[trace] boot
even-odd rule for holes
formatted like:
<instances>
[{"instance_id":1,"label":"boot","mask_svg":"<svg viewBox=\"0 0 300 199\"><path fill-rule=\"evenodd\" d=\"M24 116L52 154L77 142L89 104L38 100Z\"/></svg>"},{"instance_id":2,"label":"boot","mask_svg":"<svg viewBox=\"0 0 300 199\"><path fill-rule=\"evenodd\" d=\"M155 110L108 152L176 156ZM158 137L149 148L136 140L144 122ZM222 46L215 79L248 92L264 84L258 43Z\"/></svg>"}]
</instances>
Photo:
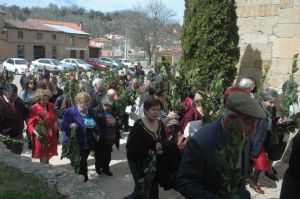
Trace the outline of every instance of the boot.
<instances>
[{"instance_id":1,"label":"boot","mask_svg":"<svg viewBox=\"0 0 300 199\"><path fill-rule=\"evenodd\" d=\"M260 194L264 194L264 192L258 184L258 179L261 172L260 170L255 170L252 178L249 182L250 187L256 192Z\"/></svg>"}]
</instances>

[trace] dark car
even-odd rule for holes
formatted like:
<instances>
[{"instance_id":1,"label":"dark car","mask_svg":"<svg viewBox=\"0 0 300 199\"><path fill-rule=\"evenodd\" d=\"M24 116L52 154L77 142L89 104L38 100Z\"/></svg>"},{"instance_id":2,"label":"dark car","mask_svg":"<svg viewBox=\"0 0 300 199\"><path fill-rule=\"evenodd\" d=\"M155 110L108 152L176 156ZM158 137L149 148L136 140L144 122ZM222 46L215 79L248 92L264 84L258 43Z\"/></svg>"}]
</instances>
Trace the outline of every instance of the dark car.
<instances>
[{"instance_id":1,"label":"dark car","mask_svg":"<svg viewBox=\"0 0 300 199\"><path fill-rule=\"evenodd\" d=\"M101 63L99 59L97 58L91 58L83 61L85 61L85 62L93 66L91 67L94 69L105 69L106 67L110 67L110 65L106 63Z\"/></svg>"}]
</instances>

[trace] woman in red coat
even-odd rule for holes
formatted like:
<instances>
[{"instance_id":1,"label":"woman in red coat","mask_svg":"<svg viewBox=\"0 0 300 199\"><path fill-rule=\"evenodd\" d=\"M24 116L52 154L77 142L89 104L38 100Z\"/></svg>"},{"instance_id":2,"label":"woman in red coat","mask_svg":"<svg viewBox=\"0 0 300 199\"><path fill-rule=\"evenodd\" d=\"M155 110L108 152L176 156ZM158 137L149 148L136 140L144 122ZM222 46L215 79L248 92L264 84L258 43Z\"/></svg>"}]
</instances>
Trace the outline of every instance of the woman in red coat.
<instances>
[{"instance_id":1,"label":"woman in red coat","mask_svg":"<svg viewBox=\"0 0 300 199\"><path fill-rule=\"evenodd\" d=\"M28 130L33 139L32 158L38 159L39 157L41 163L45 164L49 164L49 160L52 156L57 155L57 130L58 132L57 123L57 119L56 115L54 111L54 105L48 101L51 95L51 91L48 89L37 89L35 93L36 103L30 109L28 120Z\"/></svg>"}]
</instances>

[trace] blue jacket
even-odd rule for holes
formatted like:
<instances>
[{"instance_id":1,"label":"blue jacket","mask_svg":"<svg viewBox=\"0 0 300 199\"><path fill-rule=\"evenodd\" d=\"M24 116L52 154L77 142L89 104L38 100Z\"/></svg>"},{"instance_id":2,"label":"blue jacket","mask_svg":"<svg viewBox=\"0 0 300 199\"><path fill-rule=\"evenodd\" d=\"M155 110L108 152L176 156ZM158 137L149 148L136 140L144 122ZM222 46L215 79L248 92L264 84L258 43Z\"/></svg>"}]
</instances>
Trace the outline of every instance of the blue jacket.
<instances>
[{"instance_id":1,"label":"blue jacket","mask_svg":"<svg viewBox=\"0 0 300 199\"><path fill-rule=\"evenodd\" d=\"M203 127L190 139L185 147L184 153L181 161L176 180L176 188L186 199L222 199L221 191L224 190L223 183L223 178L217 164L217 161L215 156L216 150L222 149L225 145L225 137L221 121L220 119ZM248 171L249 161L249 152L244 151L242 161L241 172L244 173ZM240 194L242 199L250 199L250 193L245 189L245 180L241 183Z\"/></svg>"},{"instance_id":2,"label":"blue jacket","mask_svg":"<svg viewBox=\"0 0 300 199\"><path fill-rule=\"evenodd\" d=\"M252 157L257 158L261 151L263 147L265 142L268 135L268 129L269 123L268 118L263 119L259 120L258 125L257 123L256 133L252 134L251 137L251 145L252 143L251 155Z\"/></svg>"},{"instance_id":3,"label":"blue jacket","mask_svg":"<svg viewBox=\"0 0 300 199\"><path fill-rule=\"evenodd\" d=\"M101 133L99 128L97 124L96 127L92 132L85 127L83 118L82 117L76 105L71 107L65 110L64 114L61 128L64 133L65 131L65 134L63 140L63 144L66 144L69 140L71 130L70 125L72 123L76 123L78 126L77 130L76 128L77 134L77 138L80 148L84 148L85 146L89 145L92 147L94 144L93 140L96 135L100 136L102 134ZM89 109L89 111L88 115L92 117L93 116L91 111ZM95 135L92 134L95 133Z\"/></svg>"}]
</instances>

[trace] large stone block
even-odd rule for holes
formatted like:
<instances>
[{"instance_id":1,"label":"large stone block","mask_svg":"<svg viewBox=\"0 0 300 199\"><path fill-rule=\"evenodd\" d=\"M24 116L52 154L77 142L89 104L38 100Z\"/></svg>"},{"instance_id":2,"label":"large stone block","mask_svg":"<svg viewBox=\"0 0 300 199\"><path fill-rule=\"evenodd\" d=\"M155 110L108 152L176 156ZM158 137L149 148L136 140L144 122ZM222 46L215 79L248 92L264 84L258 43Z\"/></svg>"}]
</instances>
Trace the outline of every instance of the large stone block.
<instances>
[{"instance_id":1,"label":"large stone block","mask_svg":"<svg viewBox=\"0 0 300 199\"><path fill-rule=\"evenodd\" d=\"M295 36L300 38L300 24L297 24L296 27L296 31Z\"/></svg>"},{"instance_id":2,"label":"large stone block","mask_svg":"<svg viewBox=\"0 0 300 199\"><path fill-rule=\"evenodd\" d=\"M293 0L281 0L280 7L281 8L288 8L292 7L293 3Z\"/></svg>"},{"instance_id":3,"label":"large stone block","mask_svg":"<svg viewBox=\"0 0 300 199\"><path fill-rule=\"evenodd\" d=\"M278 38L274 40L273 45L273 57L277 58L290 59L297 53L300 53L300 38Z\"/></svg>"},{"instance_id":4,"label":"large stone block","mask_svg":"<svg viewBox=\"0 0 300 199\"><path fill-rule=\"evenodd\" d=\"M257 44L267 44L268 42L268 36L266 35L261 35L249 34L245 34L243 38L244 38L244 42L250 44L252 43Z\"/></svg>"},{"instance_id":5,"label":"large stone block","mask_svg":"<svg viewBox=\"0 0 300 199\"><path fill-rule=\"evenodd\" d=\"M281 59L275 58L274 57L273 62L274 67L272 67L273 72L275 72L281 74L289 74L291 71L292 59Z\"/></svg>"},{"instance_id":6,"label":"large stone block","mask_svg":"<svg viewBox=\"0 0 300 199\"><path fill-rule=\"evenodd\" d=\"M294 37L296 33L296 24L279 24L276 26L274 26L274 31L275 35L279 36L277 37L282 37L287 38Z\"/></svg>"},{"instance_id":7,"label":"large stone block","mask_svg":"<svg viewBox=\"0 0 300 199\"><path fill-rule=\"evenodd\" d=\"M258 26L254 27L254 30L255 34L260 34L269 35L273 33L273 26L269 25L267 26Z\"/></svg>"},{"instance_id":8,"label":"large stone block","mask_svg":"<svg viewBox=\"0 0 300 199\"><path fill-rule=\"evenodd\" d=\"M266 17L261 17L261 21L263 25L268 26L272 26L276 24L277 24L278 20L278 16L270 16Z\"/></svg>"},{"instance_id":9,"label":"large stone block","mask_svg":"<svg viewBox=\"0 0 300 199\"><path fill-rule=\"evenodd\" d=\"M293 24L295 24L300 23L300 7L298 8L294 8L280 9L279 14L278 23Z\"/></svg>"},{"instance_id":10,"label":"large stone block","mask_svg":"<svg viewBox=\"0 0 300 199\"><path fill-rule=\"evenodd\" d=\"M261 16L265 17L266 16L274 16L278 15L278 12L280 8L280 5L265 5L261 6Z\"/></svg>"},{"instance_id":11,"label":"large stone block","mask_svg":"<svg viewBox=\"0 0 300 199\"><path fill-rule=\"evenodd\" d=\"M300 0L294 0L294 7L300 7Z\"/></svg>"}]
</instances>

